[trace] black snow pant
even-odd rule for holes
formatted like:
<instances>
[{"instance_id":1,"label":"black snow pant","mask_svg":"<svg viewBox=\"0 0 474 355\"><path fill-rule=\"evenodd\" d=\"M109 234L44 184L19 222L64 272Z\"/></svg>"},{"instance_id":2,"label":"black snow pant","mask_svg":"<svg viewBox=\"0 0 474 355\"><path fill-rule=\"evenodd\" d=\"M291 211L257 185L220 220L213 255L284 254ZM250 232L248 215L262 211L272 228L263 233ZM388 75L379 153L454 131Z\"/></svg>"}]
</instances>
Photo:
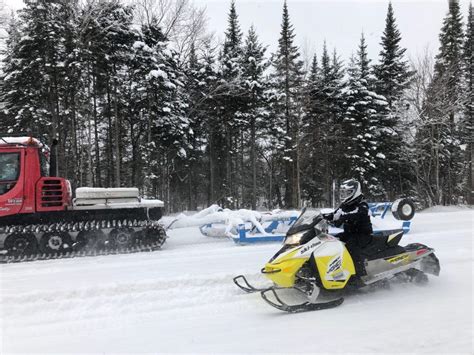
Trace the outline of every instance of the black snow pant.
<instances>
[{"instance_id":1,"label":"black snow pant","mask_svg":"<svg viewBox=\"0 0 474 355\"><path fill-rule=\"evenodd\" d=\"M356 273L358 276L362 276L366 275L366 272L362 255L362 248L366 247L370 242L371 236L363 234L350 234L343 232L336 235L337 238L343 242L344 242L353 260L355 268Z\"/></svg>"}]
</instances>

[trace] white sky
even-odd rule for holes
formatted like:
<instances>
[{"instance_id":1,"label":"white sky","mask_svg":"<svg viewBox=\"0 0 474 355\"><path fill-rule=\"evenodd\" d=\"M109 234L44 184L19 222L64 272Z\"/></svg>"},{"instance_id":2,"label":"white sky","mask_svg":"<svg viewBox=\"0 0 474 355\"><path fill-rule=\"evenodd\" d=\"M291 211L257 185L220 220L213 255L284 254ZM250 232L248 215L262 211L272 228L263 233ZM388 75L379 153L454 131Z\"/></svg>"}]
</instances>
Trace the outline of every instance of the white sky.
<instances>
[{"instance_id":1,"label":"white sky","mask_svg":"<svg viewBox=\"0 0 474 355\"><path fill-rule=\"evenodd\" d=\"M380 48L379 44L385 23L388 0L288 0L289 12L297 37L297 43L300 47L302 53L311 56L315 50L319 56L325 39L330 50L335 46L342 58L346 61L357 48L362 30L367 40L369 54L372 59L377 59ZM402 34L402 44L408 51L408 55L414 57L428 48L435 54L439 47L438 36L443 21L448 9L448 0L392 0L398 27ZM275 51L279 35L282 13L283 0L236 0L236 6L241 27L245 33L253 23L256 28L261 41L269 47L269 51ZM230 0L193 0L197 5L206 7L210 30L216 33L221 39L227 26L227 18ZM18 8L22 6L23 0L4 0L5 4L13 8ZM460 0L461 8L466 22L469 0Z\"/></svg>"},{"instance_id":2,"label":"white sky","mask_svg":"<svg viewBox=\"0 0 474 355\"><path fill-rule=\"evenodd\" d=\"M306 52L312 55L315 50L319 57L325 39L329 49L336 47L342 59L347 60L357 48L362 30L367 40L369 54L372 59L377 59L380 48L379 43L385 24L388 0L288 0L289 13L297 36L297 43L300 47L302 53ZM402 35L402 45L407 49L408 55L414 57L423 52L428 47L435 55L439 46L438 37L442 22L448 10L448 0L426 0L422 1L414 0L392 0L398 27ZM269 51L275 51L277 44L281 24L283 0L236 0L236 7L242 29L246 32L253 23L262 42L269 46ZM230 0L194 0L198 4L202 4L206 6L209 19L209 28L221 37L226 28ZM461 9L466 21L470 1L461 1Z\"/></svg>"}]
</instances>

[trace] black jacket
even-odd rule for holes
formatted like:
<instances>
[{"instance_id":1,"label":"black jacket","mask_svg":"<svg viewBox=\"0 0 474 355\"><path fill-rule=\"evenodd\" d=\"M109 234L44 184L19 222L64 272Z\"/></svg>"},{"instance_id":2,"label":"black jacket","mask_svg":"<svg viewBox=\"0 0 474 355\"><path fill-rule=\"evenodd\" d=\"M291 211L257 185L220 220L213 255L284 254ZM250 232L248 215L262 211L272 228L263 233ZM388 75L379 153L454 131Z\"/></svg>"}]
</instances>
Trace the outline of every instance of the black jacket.
<instances>
[{"instance_id":1,"label":"black jacket","mask_svg":"<svg viewBox=\"0 0 474 355\"><path fill-rule=\"evenodd\" d=\"M347 206L341 206L340 209L345 213L335 222L337 226L343 224L344 232L348 234L358 234L371 235L373 231L371 222L369 214L369 205L364 201L351 205Z\"/></svg>"}]
</instances>

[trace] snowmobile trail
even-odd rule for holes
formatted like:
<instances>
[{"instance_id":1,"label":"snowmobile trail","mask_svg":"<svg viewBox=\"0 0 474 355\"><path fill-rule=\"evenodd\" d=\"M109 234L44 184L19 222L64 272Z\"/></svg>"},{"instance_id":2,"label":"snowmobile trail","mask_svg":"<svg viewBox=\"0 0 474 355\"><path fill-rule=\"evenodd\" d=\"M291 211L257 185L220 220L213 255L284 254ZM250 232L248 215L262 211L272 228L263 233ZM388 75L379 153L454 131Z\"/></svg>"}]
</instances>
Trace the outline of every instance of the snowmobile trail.
<instances>
[{"instance_id":1,"label":"snowmobile trail","mask_svg":"<svg viewBox=\"0 0 474 355\"><path fill-rule=\"evenodd\" d=\"M245 274L258 284L260 267L279 248L278 244L240 247L229 241L204 238L195 227L172 231L162 251L147 253L0 265L0 353L27 352L59 353L176 352L199 353L286 353L351 352L374 353L399 352L422 353L472 353L472 287L473 283L472 222L474 215L470 209L453 212L419 213L414 219L412 232L403 238L401 245L417 241L434 246L441 263L440 278L431 277L427 285L395 283L388 288L348 296L340 307L313 313L285 314L263 303L259 294L245 294L234 285L232 278L239 274Z\"/></svg>"},{"instance_id":2,"label":"snowmobile trail","mask_svg":"<svg viewBox=\"0 0 474 355\"><path fill-rule=\"evenodd\" d=\"M231 297L235 294L235 290L228 283L230 275L223 275L220 277L191 279L187 277L170 280L160 280L136 283L110 284L92 288L87 288L59 291L61 292L48 291L32 292L17 296L13 295L3 297L5 323L17 326L31 326L38 327L39 325L64 323L73 318L80 320L94 320L102 319L106 321L116 318L115 310L120 310L121 317L128 314L135 317L148 314L166 312L173 312L176 308L181 310L201 306L202 298L192 297L198 294L220 305L232 301ZM166 302L161 301L165 299L170 299Z\"/></svg>"}]
</instances>

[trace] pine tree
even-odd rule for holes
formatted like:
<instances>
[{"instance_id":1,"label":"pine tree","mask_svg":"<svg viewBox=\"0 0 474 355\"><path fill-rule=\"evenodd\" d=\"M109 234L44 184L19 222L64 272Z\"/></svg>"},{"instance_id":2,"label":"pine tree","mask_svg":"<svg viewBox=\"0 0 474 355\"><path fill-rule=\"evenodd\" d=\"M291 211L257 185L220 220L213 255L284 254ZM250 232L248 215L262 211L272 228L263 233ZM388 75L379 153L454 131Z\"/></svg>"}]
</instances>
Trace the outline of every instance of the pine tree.
<instances>
[{"instance_id":1,"label":"pine tree","mask_svg":"<svg viewBox=\"0 0 474 355\"><path fill-rule=\"evenodd\" d=\"M252 172L251 187L249 195L249 203L253 210L257 208L257 198L258 194L257 187L257 160L258 139L264 127L265 119L268 118L267 105L267 84L265 76L265 71L268 66L268 62L265 58L266 49L259 41L253 25L249 30L245 43L242 67L242 76L243 86L246 92L246 104L242 116L244 123L244 132L248 129L250 133L246 138L246 146L250 146L250 171Z\"/></svg>"},{"instance_id":2,"label":"pine tree","mask_svg":"<svg viewBox=\"0 0 474 355\"><path fill-rule=\"evenodd\" d=\"M372 75L364 36L362 34L357 54L357 57L352 57L348 70L348 76L347 89L345 93L346 112L343 121L343 128L346 138L346 147L345 158L348 170L352 176L358 179L367 187L369 194L376 195L380 193L380 185L373 173L377 170L377 158L383 158L377 150L377 143L376 134L380 117L380 113L383 112L387 104L384 98L372 91L374 87L374 79Z\"/></svg>"},{"instance_id":3,"label":"pine tree","mask_svg":"<svg viewBox=\"0 0 474 355\"><path fill-rule=\"evenodd\" d=\"M78 42L75 49L80 59L80 66L82 85L80 93L84 101L81 108L81 113L87 117L87 135L89 162L90 169L95 172L87 178L93 181L96 186L121 186L131 179L134 173L129 173L129 159L126 148L130 138L122 128L129 115L128 103L124 94L128 73L126 68L129 63L129 55L137 35L132 28L132 8L115 1L103 1L101 2L87 2L79 12L77 28Z\"/></svg>"},{"instance_id":4,"label":"pine tree","mask_svg":"<svg viewBox=\"0 0 474 355\"><path fill-rule=\"evenodd\" d=\"M321 74L321 84L322 100L321 104L323 115L321 120L322 128L322 147L320 168L323 172L322 190L324 191L324 206L334 205L335 201L332 201L331 186L334 179L343 178L344 174L338 171L341 164L341 158L345 148L341 143L343 139L340 128L344 113L343 91L344 89L344 72L342 64L338 58L335 48L331 58L324 43L323 49Z\"/></svg>"},{"instance_id":5,"label":"pine tree","mask_svg":"<svg viewBox=\"0 0 474 355\"><path fill-rule=\"evenodd\" d=\"M79 158L73 154L74 159L65 159L69 138L75 136L75 129L74 125L75 115L73 93L77 78L77 70L74 64L74 35L71 31L75 2L58 0L52 1L25 1L25 8L20 11L18 21L20 29L9 42L5 61L2 91L2 96L5 106L7 117L6 124L10 132L20 132L28 130L35 132L48 141L55 137L60 138L59 161L60 174L73 177L76 169L69 164Z\"/></svg>"},{"instance_id":6,"label":"pine tree","mask_svg":"<svg viewBox=\"0 0 474 355\"><path fill-rule=\"evenodd\" d=\"M321 160L322 146L321 133L324 128L321 124L322 90L320 69L318 63L317 55L315 54L312 60L308 76L306 80L304 93L305 113L302 120L301 133L302 148L301 161L303 179L301 180L302 197L310 201L314 207L322 200L321 192L322 178Z\"/></svg>"},{"instance_id":7,"label":"pine tree","mask_svg":"<svg viewBox=\"0 0 474 355\"><path fill-rule=\"evenodd\" d=\"M379 161L376 176L383 187L388 199L392 200L404 191L407 179L401 177L406 169L402 168L409 162L404 160L405 152L403 116L405 108L403 101L404 92L408 88L412 74L404 57L406 49L400 47L401 35L397 27L392 4L389 2L385 27L381 43L382 49L379 55L379 64L374 67L374 71L377 80L376 85L377 93L385 97L388 104L386 111L381 114L377 136L379 157L383 157Z\"/></svg>"},{"instance_id":8,"label":"pine tree","mask_svg":"<svg viewBox=\"0 0 474 355\"><path fill-rule=\"evenodd\" d=\"M242 43L242 34L238 20L235 4L235 0L232 0L228 16L228 27L226 31L221 61L223 66L223 78L227 80L235 78L241 73L241 69Z\"/></svg>"},{"instance_id":9,"label":"pine tree","mask_svg":"<svg viewBox=\"0 0 474 355\"><path fill-rule=\"evenodd\" d=\"M317 58L316 54L313 58L306 84L305 101L305 114L303 118L302 137L302 168L303 175L302 184L302 189L303 197L311 201L313 206L318 206L322 204L326 205L330 201L326 200L325 190L328 171L328 136L330 128L331 112L330 114L331 91L330 86L332 70L331 61L327 51L326 43L324 43L321 61L321 67L318 66Z\"/></svg>"},{"instance_id":10,"label":"pine tree","mask_svg":"<svg viewBox=\"0 0 474 355\"><path fill-rule=\"evenodd\" d=\"M395 104L402 96L405 89L409 86L411 73L408 64L405 59L405 55L406 49L400 46L401 34L397 26L391 1L388 6L386 21L381 43L382 49L379 55L379 64L374 67L374 72L377 79L377 92L386 98L389 108L393 109Z\"/></svg>"},{"instance_id":11,"label":"pine tree","mask_svg":"<svg viewBox=\"0 0 474 355\"><path fill-rule=\"evenodd\" d=\"M104 3L106 7L106 13L98 19L99 25L101 27L104 40L103 44L102 51L106 53L103 64L105 73L105 90L106 96L102 107L107 119L108 132L108 142L107 146L109 167L108 170L108 185L119 187L122 183L122 167L123 145L121 144L124 133L121 128L123 120L122 107L127 104L121 100L120 89L124 80L121 69L126 65L128 58L128 52L134 41L134 35L131 30L132 17L133 13L131 7L122 5L118 2Z\"/></svg>"},{"instance_id":12,"label":"pine tree","mask_svg":"<svg viewBox=\"0 0 474 355\"><path fill-rule=\"evenodd\" d=\"M241 77L242 73L242 57L243 53L242 44L242 34L239 23L234 0L232 0L230 7L228 18L228 26L225 37L220 59L221 71L219 86L219 98L221 109L221 127L219 128L225 139L225 145L213 144L213 149L222 149L225 154L225 161L219 163L225 166L225 179L217 184L221 185L224 192L221 196L221 204L229 205L235 209L241 202L243 190L242 183L242 177L243 173L241 165L242 147L240 116L244 106L244 102L242 81Z\"/></svg>"},{"instance_id":13,"label":"pine tree","mask_svg":"<svg viewBox=\"0 0 474 355\"><path fill-rule=\"evenodd\" d=\"M188 210L196 210L200 191L202 194L203 185L195 182L200 180L198 177L203 175L205 171L203 161L201 160L202 152L202 148L205 144L205 117L201 109L206 89L204 73L205 69L202 60L198 57L194 43L190 47L190 53L186 70L186 100L187 104L186 114L190 121L190 128L187 134L187 140L188 144L186 162L187 174L186 172L187 192L187 206Z\"/></svg>"},{"instance_id":14,"label":"pine tree","mask_svg":"<svg viewBox=\"0 0 474 355\"><path fill-rule=\"evenodd\" d=\"M472 169L472 151L473 147L472 136L474 121L474 89L473 91L474 83L474 19L472 2L469 7L469 13L468 18L464 51L466 74L466 95L467 99L466 101L465 118L463 124L465 126L460 128L464 139L467 144L466 150L467 172L467 181L465 182L466 188L465 187L466 193L465 194L467 203L472 204L474 203Z\"/></svg>"},{"instance_id":15,"label":"pine tree","mask_svg":"<svg viewBox=\"0 0 474 355\"><path fill-rule=\"evenodd\" d=\"M298 149L299 141L299 127L301 118L303 75L303 63L299 58L300 55L297 47L294 43L295 37L294 30L290 20L287 4L285 0L283 11L283 15L278 50L272 61L274 72L271 77L273 88L273 95L274 99L273 106L273 124L275 131L280 135L283 152L282 159L284 163L285 175L284 179L285 195L285 207L290 208L297 208L300 203L300 187L299 154Z\"/></svg>"},{"instance_id":16,"label":"pine tree","mask_svg":"<svg viewBox=\"0 0 474 355\"><path fill-rule=\"evenodd\" d=\"M153 30L144 33L148 39L144 42L154 44L152 48L154 60L154 66L148 68L149 72L146 77L150 89L149 109L152 116L150 122L150 129L151 140L148 144L148 153L146 160L149 165L150 178L152 195L161 195L167 203L169 210L181 210L185 207L179 203L187 194L187 190L179 187L187 171L185 161L188 154L190 120L186 113L187 106L183 88L185 80L184 74L179 64L179 56L171 47L167 40L162 40L163 35L158 27L154 26ZM176 199L170 197L175 193Z\"/></svg>"},{"instance_id":17,"label":"pine tree","mask_svg":"<svg viewBox=\"0 0 474 355\"><path fill-rule=\"evenodd\" d=\"M217 202L223 204L224 199L227 194L225 182L226 176L226 169L222 168L226 163L227 152L225 151L226 143L226 137L221 115L222 109L220 105L221 100L220 69L219 64L216 58L215 50L208 42L204 49L202 60L203 69L201 69L204 75L203 80L204 87L208 89L204 91L204 99L202 103L202 110L206 118L205 126L207 131L207 144L206 155L208 159L209 178L207 205L213 204Z\"/></svg>"},{"instance_id":18,"label":"pine tree","mask_svg":"<svg viewBox=\"0 0 474 355\"><path fill-rule=\"evenodd\" d=\"M331 185L334 180L339 179L344 179L347 173L347 169L344 156L346 149L344 141L345 139L343 127L343 122L346 107L345 102L346 83L344 79L346 72L342 62L339 58L336 50L334 48L331 64L332 69L331 73L330 90L330 101L331 123L328 129L328 144L330 148L327 153L328 165L331 171L331 175L327 179L325 191L329 194L331 190ZM332 200L332 196L329 197L330 205L334 205L336 202Z\"/></svg>"},{"instance_id":19,"label":"pine tree","mask_svg":"<svg viewBox=\"0 0 474 355\"><path fill-rule=\"evenodd\" d=\"M458 0L449 0L449 11L443 22L439 37L440 43L439 53L436 57L435 70L435 77L434 81L441 81L445 82L446 90L445 97L449 104L448 113L450 117L451 123L454 123L454 111L459 110L460 100L462 96L462 81L463 53L462 53L464 38L462 17Z\"/></svg>"},{"instance_id":20,"label":"pine tree","mask_svg":"<svg viewBox=\"0 0 474 355\"><path fill-rule=\"evenodd\" d=\"M324 42L321 59L321 67L318 66L317 57L314 56L306 84L305 99L305 114L303 119L302 136L302 168L303 176L302 183L303 197L311 202L314 207L332 205L331 187L333 180L342 175L339 168L343 162L341 158L343 151L341 141L344 137L341 133L341 124L344 111L344 103L342 98L344 71L336 51L330 56Z\"/></svg>"}]
</instances>

